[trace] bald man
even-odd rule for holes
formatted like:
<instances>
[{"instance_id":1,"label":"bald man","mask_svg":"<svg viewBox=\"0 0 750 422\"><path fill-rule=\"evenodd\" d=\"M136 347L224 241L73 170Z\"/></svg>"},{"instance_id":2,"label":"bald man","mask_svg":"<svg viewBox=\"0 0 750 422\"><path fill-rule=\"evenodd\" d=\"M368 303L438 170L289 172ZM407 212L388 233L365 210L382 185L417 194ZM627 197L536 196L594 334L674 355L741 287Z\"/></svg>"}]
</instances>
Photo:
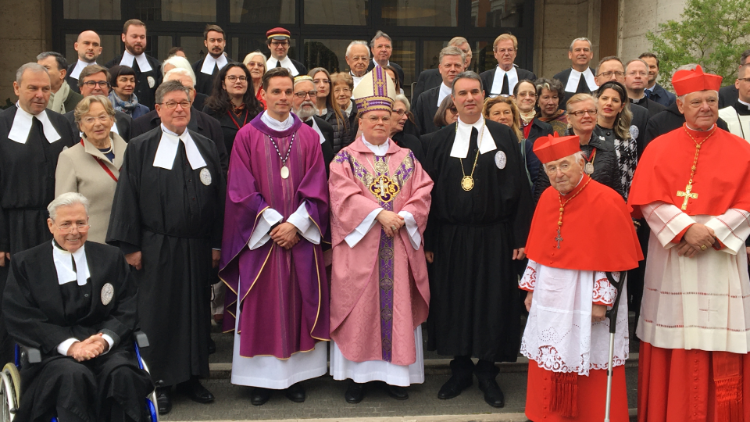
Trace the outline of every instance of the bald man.
<instances>
[{"instance_id":1,"label":"bald man","mask_svg":"<svg viewBox=\"0 0 750 422\"><path fill-rule=\"evenodd\" d=\"M77 62L72 64L68 67L66 80L71 89L76 92L81 93L78 84L78 80L81 70L90 65L97 64L97 58L101 55L102 51L100 36L95 32L91 30L86 30L79 34L77 40L74 44L74 48L77 52L78 58Z\"/></svg>"}]
</instances>

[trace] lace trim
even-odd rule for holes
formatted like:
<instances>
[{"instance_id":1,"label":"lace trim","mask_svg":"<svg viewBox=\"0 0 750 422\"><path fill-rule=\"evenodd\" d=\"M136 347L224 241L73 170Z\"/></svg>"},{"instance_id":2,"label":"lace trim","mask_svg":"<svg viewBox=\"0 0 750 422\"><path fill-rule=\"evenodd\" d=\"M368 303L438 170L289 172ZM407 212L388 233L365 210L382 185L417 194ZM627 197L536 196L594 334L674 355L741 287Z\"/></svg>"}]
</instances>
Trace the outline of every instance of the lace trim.
<instances>
[{"instance_id":1,"label":"lace trim","mask_svg":"<svg viewBox=\"0 0 750 422\"><path fill-rule=\"evenodd\" d=\"M616 290L606 278L603 278L595 280L594 284L592 302L597 303L602 303L608 305L612 305L614 302L616 294Z\"/></svg>"},{"instance_id":2,"label":"lace trim","mask_svg":"<svg viewBox=\"0 0 750 422\"><path fill-rule=\"evenodd\" d=\"M519 282L519 287L523 289L532 291L535 289L536 281L536 270L530 266L527 266L526 270L523 277Z\"/></svg>"},{"instance_id":3,"label":"lace trim","mask_svg":"<svg viewBox=\"0 0 750 422\"><path fill-rule=\"evenodd\" d=\"M580 355L580 362L574 366L569 366L565 363L557 350L554 346L540 346L535 353L531 353L527 350L525 340L521 346L521 354L538 363L538 367L551 372L572 373L577 373L580 375L588 375L589 370L604 370L608 369L608 363L598 364L590 364L585 369L585 363L588 359L588 354L584 354ZM621 366L626 363L627 357L622 358L615 356L613 358L613 367Z\"/></svg>"}]
</instances>

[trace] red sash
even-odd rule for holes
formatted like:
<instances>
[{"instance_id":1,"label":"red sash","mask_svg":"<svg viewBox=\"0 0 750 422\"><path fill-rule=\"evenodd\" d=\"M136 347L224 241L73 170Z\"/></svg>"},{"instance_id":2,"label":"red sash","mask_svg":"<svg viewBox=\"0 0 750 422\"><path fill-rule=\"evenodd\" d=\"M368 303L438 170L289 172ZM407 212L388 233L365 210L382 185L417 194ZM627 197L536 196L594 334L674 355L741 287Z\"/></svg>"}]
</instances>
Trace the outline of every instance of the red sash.
<instances>
[{"instance_id":1,"label":"red sash","mask_svg":"<svg viewBox=\"0 0 750 422\"><path fill-rule=\"evenodd\" d=\"M100 158L92 156L107 174L116 182L118 182L118 179L111 171L107 166ZM83 139L82 138L80 144L85 146Z\"/></svg>"}]
</instances>

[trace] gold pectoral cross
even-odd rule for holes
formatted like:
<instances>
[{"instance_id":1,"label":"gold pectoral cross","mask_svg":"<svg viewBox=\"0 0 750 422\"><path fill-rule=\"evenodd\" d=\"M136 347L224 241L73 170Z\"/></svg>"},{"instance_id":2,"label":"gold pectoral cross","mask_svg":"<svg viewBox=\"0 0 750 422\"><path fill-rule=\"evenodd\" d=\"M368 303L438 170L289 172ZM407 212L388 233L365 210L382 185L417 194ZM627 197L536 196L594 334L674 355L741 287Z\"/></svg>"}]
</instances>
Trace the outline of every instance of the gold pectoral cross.
<instances>
[{"instance_id":1,"label":"gold pectoral cross","mask_svg":"<svg viewBox=\"0 0 750 422\"><path fill-rule=\"evenodd\" d=\"M683 211L687 209L688 201L690 199L696 199L698 198L698 194L692 192L692 184L689 183L686 187L685 191L678 191L676 195L679 197L684 197L684 200L682 205L681 208Z\"/></svg>"}]
</instances>

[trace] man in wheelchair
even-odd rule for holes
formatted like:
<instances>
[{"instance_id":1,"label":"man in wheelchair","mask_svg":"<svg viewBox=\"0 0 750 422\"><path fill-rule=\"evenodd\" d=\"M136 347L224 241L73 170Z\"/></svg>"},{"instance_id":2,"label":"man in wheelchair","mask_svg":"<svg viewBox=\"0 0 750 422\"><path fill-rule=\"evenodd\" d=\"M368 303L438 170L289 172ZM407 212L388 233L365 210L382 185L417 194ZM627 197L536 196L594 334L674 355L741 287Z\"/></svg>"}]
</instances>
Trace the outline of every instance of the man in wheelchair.
<instances>
[{"instance_id":1,"label":"man in wheelchair","mask_svg":"<svg viewBox=\"0 0 750 422\"><path fill-rule=\"evenodd\" d=\"M10 272L3 297L2 308L10 335L21 345L40 349L43 362L21 369L21 398L15 421L49 422L55 415L61 422L138 421L147 420L144 398L154 389L149 374L138 366L131 335L137 323L137 290L124 257L118 248L92 242L86 243L88 231L88 199L77 193L64 193L50 203L48 225L55 239L12 256Z\"/></svg>"}]
</instances>

